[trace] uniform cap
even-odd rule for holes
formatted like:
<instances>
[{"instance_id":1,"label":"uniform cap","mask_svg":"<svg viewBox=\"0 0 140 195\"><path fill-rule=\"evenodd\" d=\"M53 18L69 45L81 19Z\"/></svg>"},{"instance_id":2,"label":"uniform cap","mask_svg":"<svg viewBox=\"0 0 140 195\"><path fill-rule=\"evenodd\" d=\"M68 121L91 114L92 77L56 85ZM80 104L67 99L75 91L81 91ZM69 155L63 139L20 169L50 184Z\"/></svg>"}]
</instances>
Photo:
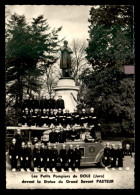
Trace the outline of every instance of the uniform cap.
<instances>
[{"instance_id":1,"label":"uniform cap","mask_svg":"<svg viewBox=\"0 0 140 195\"><path fill-rule=\"evenodd\" d=\"M71 145L70 143L70 147L73 147L72 143Z\"/></svg>"},{"instance_id":2,"label":"uniform cap","mask_svg":"<svg viewBox=\"0 0 140 195\"><path fill-rule=\"evenodd\" d=\"M83 111L85 111L84 107L82 110Z\"/></svg>"},{"instance_id":3,"label":"uniform cap","mask_svg":"<svg viewBox=\"0 0 140 195\"><path fill-rule=\"evenodd\" d=\"M64 146L66 146L66 144L61 145Z\"/></svg>"},{"instance_id":4,"label":"uniform cap","mask_svg":"<svg viewBox=\"0 0 140 195\"><path fill-rule=\"evenodd\" d=\"M91 106L90 110L94 110L93 106L92 108Z\"/></svg>"},{"instance_id":5,"label":"uniform cap","mask_svg":"<svg viewBox=\"0 0 140 195\"><path fill-rule=\"evenodd\" d=\"M76 147L80 147L80 145L76 145Z\"/></svg>"}]
</instances>

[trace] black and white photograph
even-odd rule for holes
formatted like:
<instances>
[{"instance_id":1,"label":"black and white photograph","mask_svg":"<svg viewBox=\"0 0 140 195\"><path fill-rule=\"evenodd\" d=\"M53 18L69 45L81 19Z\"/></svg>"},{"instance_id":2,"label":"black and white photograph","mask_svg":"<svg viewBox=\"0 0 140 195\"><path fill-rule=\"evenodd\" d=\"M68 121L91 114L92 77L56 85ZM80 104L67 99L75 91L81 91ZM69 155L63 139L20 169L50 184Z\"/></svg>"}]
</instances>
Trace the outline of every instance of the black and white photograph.
<instances>
[{"instance_id":1,"label":"black and white photograph","mask_svg":"<svg viewBox=\"0 0 140 195\"><path fill-rule=\"evenodd\" d=\"M5 147L6 158L5 162L6 170L6 189L135 189L135 42L134 5L26 5L5 5L5 120L6 132Z\"/></svg>"}]
</instances>

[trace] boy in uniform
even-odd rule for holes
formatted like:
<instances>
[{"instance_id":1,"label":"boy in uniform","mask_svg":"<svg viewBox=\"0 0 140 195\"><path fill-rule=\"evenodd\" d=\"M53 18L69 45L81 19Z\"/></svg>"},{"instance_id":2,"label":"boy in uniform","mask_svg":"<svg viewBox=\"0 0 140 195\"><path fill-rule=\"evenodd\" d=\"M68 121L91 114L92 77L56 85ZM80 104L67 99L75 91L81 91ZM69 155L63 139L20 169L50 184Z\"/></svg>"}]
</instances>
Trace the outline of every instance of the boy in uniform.
<instances>
[{"instance_id":1,"label":"boy in uniform","mask_svg":"<svg viewBox=\"0 0 140 195\"><path fill-rule=\"evenodd\" d=\"M53 109L51 109L48 117L48 123L49 125L57 123L56 122L56 117L54 113Z\"/></svg>"},{"instance_id":2,"label":"boy in uniform","mask_svg":"<svg viewBox=\"0 0 140 195\"><path fill-rule=\"evenodd\" d=\"M118 163L119 170L122 170L124 157L124 152L122 148L122 144L120 144L119 143L118 148L116 151L116 155Z\"/></svg>"},{"instance_id":3,"label":"boy in uniform","mask_svg":"<svg viewBox=\"0 0 140 195\"><path fill-rule=\"evenodd\" d=\"M67 124L71 125L72 123L72 116L68 109L66 109L64 115L64 125L67 126Z\"/></svg>"},{"instance_id":4,"label":"boy in uniform","mask_svg":"<svg viewBox=\"0 0 140 195\"><path fill-rule=\"evenodd\" d=\"M45 166L45 158L46 152L44 143L41 143L40 154L40 162L41 172L45 172L44 168Z\"/></svg>"},{"instance_id":5,"label":"boy in uniform","mask_svg":"<svg viewBox=\"0 0 140 195\"><path fill-rule=\"evenodd\" d=\"M34 168L34 172L40 172L36 169L39 167L40 163L40 151L38 147L38 143L35 143L35 145L33 151L33 160Z\"/></svg>"},{"instance_id":6,"label":"boy in uniform","mask_svg":"<svg viewBox=\"0 0 140 195\"><path fill-rule=\"evenodd\" d=\"M17 168L17 162L18 158L19 158L17 149L16 144L16 139L14 138L13 137L12 142L9 148L9 156L11 164L12 171L14 171L15 172Z\"/></svg>"},{"instance_id":7,"label":"boy in uniform","mask_svg":"<svg viewBox=\"0 0 140 195\"><path fill-rule=\"evenodd\" d=\"M74 154L75 168L75 172L79 172L80 163L81 157L81 153L79 144L78 146L77 144L75 150Z\"/></svg>"},{"instance_id":8,"label":"boy in uniform","mask_svg":"<svg viewBox=\"0 0 140 195\"><path fill-rule=\"evenodd\" d=\"M105 170L108 170L108 167L110 163L110 147L109 143L106 143L106 147L104 148L104 152L105 166Z\"/></svg>"},{"instance_id":9,"label":"boy in uniform","mask_svg":"<svg viewBox=\"0 0 140 195\"><path fill-rule=\"evenodd\" d=\"M74 153L73 146L74 145L70 144L70 147L67 153L68 165L68 171L70 172L74 172L72 171L74 160Z\"/></svg>"},{"instance_id":10,"label":"boy in uniform","mask_svg":"<svg viewBox=\"0 0 140 195\"><path fill-rule=\"evenodd\" d=\"M21 172L25 172L26 164L26 153L25 142L22 142L20 152L20 170Z\"/></svg>"},{"instance_id":11,"label":"boy in uniform","mask_svg":"<svg viewBox=\"0 0 140 195\"><path fill-rule=\"evenodd\" d=\"M85 122L86 124L88 121L88 117L86 112L84 108L83 107L82 112L80 115L80 125L83 126Z\"/></svg>"},{"instance_id":12,"label":"boy in uniform","mask_svg":"<svg viewBox=\"0 0 140 195\"><path fill-rule=\"evenodd\" d=\"M58 141L59 143L63 143L66 142L66 138L65 133L62 126L61 128L60 126L60 132L58 134Z\"/></svg>"},{"instance_id":13,"label":"boy in uniform","mask_svg":"<svg viewBox=\"0 0 140 195\"><path fill-rule=\"evenodd\" d=\"M26 150L26 168L27 172L31 172L31 167L32 153L31 144L28 140Z\"/></svg>"},{"instance_id":14,"label":"boy in uniform","mask_svg":"<svg viewBox=\"0 0 140 195\"><path fill-rule=\"evenodd\" d=\"M80 137L78 134L78 133L75 128L75 126L72 126L72 128L70 132L69 131L70 136L70 140L74 141L75 139L79 139Z\"/></svg>"},{"instance_id":15,"label":"boy in uniform","mask_svg":"<svg viewBox=\"0 0 140 195\"><path fill-rule=\"evenodd\" d=\"M59 158L60 156L61 168L61 172L65 172L65 166L67 159L67 155L66 146L67 145L63 144L61 150L60 148Z\"/></svg>"},{"instance_id":16,"label":"boy in uniform","mask_svg":"<svg viewBox=\"0 0 140 195\"><path fill-rule=\"evenodd\" d=\"M21 145L22 138L21 135L21 130L19 129L17 129L17 132L14 137L15 137L16 141L15 145L16 145L18 152L19 153L20 153Z\"/></svg>"},{"instance_id":17,"label":"boy in uniform","mask_svg":"<svg viewBox=\"0 0 140 195\"><path fill-rule=\"evenodd\" d=\"M54 143L58 142L58 134L59 133L55 132L55 127L53 127L51 132L49 134L49 141L50 143Z\"/></svg>"},{"instance_id":18,"label":"boy in uniform","mask_svg":"<svg viewBox=\"0 0 140 195\"><path fill-rule=\"evenodd\" d=\"M110 151L111 165L112 170L115 170L116 164L116 153L115 144L112 144L112 147Z\"/></svg>"},{"instance_id":19,"label":"boy in uniform","mask_svg":"<svg viewBox=\"0 0 140 195\"><path fill-rule=\"evenodd\" d=\"M52 172L50 171L51 165L52 161L51 163L52 156L52 152L51 145L49 142L47 145L46 156L45 154L46 159L46 163L45 167L47 168L47 172Z\"/></svg>"},{"instance_id":20,"label":"boy in uniform","mask_svg":"<svg viewBox=\"0 0 140 195\"><path fill-rule=\"evenodd\" d=\"M32 122L31 122L33 126L37 126L38 125L39 117L39 112L37 108L35 108L32 113L31 119L32 117Z\"/></svg>"},{"instance_id":21,"label":"boy in uniform","mask_svg":"<svg viewBox=\"0 0 140 195\"><path fill-rule=\"evenodd\" d=\"M22 125L29 126L31 125L31 117L30 114L31 116L30 112L31 113L29 109L30 108L25 108L25 109L22 114Z\"/></svg>"},{"instance_id":22,"label":"boy in uniform","mask_svg":"<svg viewBox=\"0 0 140 195\"><path fill-rule=\"evenodd\" d=\"M51 162L52 160L52 172L57 172L56 167L57 160L58 156L58 150L56 148L56 144L54 144L53 147L52 151L52 155L51 158L52 156Z\"/></svg>"},{"instance_id":23,"label":"boy in uniform","mask_svg":"<svg viewBox=\"0 0 140 195\"><path fill-rule=\"evenodd\" d=\"M79 117L80 117L79 113L75 107L73 114L72 112L72 123L73 125L78 124L79 126Z\"/></svg>"},{"instance_id":24,"label":"boy in uniform","mask_svg":"<svg viewBox=\"0 0 140 195\"><path fill-rule=\"evenodd\" d=\"M64 120L63 122L64 115L61 108L59 108L57 114L56 113L57 123L56 124L58 125L63 124Z\"/></svg>"},{"instance_id":25,"label":"boy in uniform","mask_svg":"<svg viewBox=\"0 0 140 195\"><path fill-rule=\"evenodd\" d=\"M56 107L57 109L61 108L63 110L65 107L64 100L62 99L62 95L59 95L57 100L56 101Z\"/></svg>"}]
</instances>

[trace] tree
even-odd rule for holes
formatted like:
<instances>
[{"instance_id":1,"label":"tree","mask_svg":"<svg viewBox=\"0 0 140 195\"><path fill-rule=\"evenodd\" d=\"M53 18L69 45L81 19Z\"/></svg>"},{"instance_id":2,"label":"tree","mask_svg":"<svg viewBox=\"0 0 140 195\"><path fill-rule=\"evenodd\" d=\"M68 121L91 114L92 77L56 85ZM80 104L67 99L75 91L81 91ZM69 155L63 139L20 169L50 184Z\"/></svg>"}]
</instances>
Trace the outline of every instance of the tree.
<instances>
[{"instance_id":1,"label":"tree","mask_svg":"<svg viewBox=\"0 0 140 195\"><path fill-rule=\"evenodd\" d=\"M97 69L97 68L101 68L105 66L111 66L115 65L120 67L122 65L131 64L129 65L133 64L134 53L133 48L133 6L129 6L125 5L124 6L118 5L120 6L112 5L103 5L105 6L92 7L90 11L90 18L88 21L90 22L89 31L89 39L88 46L86 50L87 54L87 58L90 63L92 63L93 67Z\"/></svg>"},{"instance_id":2,"label":"tree","mask_svg":"<svg viewBox=\"0 0 140 195\"><path fill-rule=\"evenodd\" d=\"M92 69L92 68L88 62L85 57L86 56L86 52L85 50L87 46L85 41L79 40L78 39L76 40L74 39L71 44L72 52L73 50L72 59L72 75L77 85L80 84L80 79L79 81L80 75L84 70L88 68L88 69Z\"/></svg>"},{"instance_id":3,"label":"tree","mask_svg":"<svg viewBox=\"0 0 140 195\"><path fill-rule=\"evenodd\" d=\"M87 93L84 101L86 102L87 106L94 106L97 116L99 117L102 124L102 130L107 132L110 134L115 135L121 134L123 135L134 134L134 76L131 74L127 76L124 72L124 65L133 65L134 61L133 46L133 6L121 6L107 5L105 6L92 7L90 13L90 18L89 35L88 46L86 50L88 62L92 64L93 68L93 72L87 75L81 75L82 79L84 83L87 87Z\"/></svg>"},{"instance_id":4,"label":"tree","mask_svg":"<svg viewBox=\"0 0 140 195\"><path fill-rule=\"evenodd\" d=\"M13 102L15 102L14 106L15 108L15 112L16 118L19 114L18 110L21 106L24 94L28 92L31 96L35 92L39 92L40 88L39 77L44 74L44 68L40 65L44 64L48 67L50 66L57 60L56 55L59 46L58 33L60 32L61 28L51 30L51 31L46 19L42 15L37 17L38 18L33 18L33 22L29 25L26 21L25 15L20 16L15 14L11 16L11 18L6 24L6 33L5 37L6 41L6 45L5 49L6 53L5 57L6 83L6 93L10 99L14 98Z\"/></svg>"},{"instance_id":5,"label":"tree","mask_svg":"<svg viewBox=\"0 0 140 195\"><path fill-rule=\"evenodd\" d=\"M46 68L46 71L44 75L42 75L44 76L39 79L41 79L42 87L41 94L49 94L50 99L54 93L54 92L53 88L56 87L58 81L60 76L60 69L57 64L53 64L53 65L47 68L48 67L44 67Z\"/></svg>"}]
</instances>

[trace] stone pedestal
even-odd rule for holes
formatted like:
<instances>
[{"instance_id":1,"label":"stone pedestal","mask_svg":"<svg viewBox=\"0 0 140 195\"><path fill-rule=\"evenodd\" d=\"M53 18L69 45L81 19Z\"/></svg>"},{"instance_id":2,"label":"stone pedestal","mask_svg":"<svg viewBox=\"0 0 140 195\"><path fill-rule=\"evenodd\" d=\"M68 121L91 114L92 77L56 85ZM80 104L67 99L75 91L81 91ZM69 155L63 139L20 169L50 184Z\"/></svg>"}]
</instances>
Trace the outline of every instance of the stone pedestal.
<instances>
[{"instance_id":1,"label":"stone pedestal","mask_svg":"<svg viewBox=\"0 0 140 195\"><path fill-rule=\"evenodd\" d=\"M79 90L79 86L77 86L76 87L75 82L72 78L68 77L64 77L66 78L60 78L57 84L57 87L54 88L55 94L55 99L58 99L58 95L62 95L62 99L64 100L65 104L65 109L69 109L70 112L73 112L77 105L77 95Z\"/></svg>"}]
</instances>

